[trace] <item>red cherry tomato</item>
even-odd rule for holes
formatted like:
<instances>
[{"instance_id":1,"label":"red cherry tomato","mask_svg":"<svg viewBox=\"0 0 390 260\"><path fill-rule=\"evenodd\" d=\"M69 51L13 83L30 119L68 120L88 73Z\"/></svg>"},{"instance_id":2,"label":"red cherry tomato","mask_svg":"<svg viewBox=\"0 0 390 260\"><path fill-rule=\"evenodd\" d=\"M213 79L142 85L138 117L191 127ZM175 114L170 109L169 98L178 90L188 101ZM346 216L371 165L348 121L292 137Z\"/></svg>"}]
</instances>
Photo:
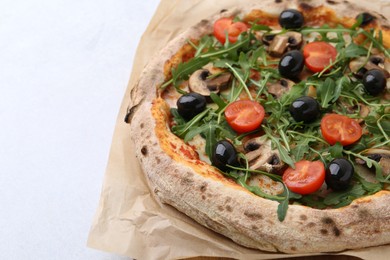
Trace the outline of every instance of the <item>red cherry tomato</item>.
<instances>
[{"instance_id":1,"label":"red cherry tomato","mask_svg":"<svg viewBox=\"0 0 390 260\"><path fill-rule=\"evenodd\" d=\"M329 144L333 145L339 142L344 146L349 145L359 140L362 135L362 128L357 121L346 116L337 114L327 114L322 118L321 123L321 131L324 138Z\"/></svg>"},{"instance_id":2,"label":"red cherry tomato","mask_svg":"<svg viewBox=\"0 0 390 260\"><path fill-rule=\"evenodd\" d=\"M233 22L233 18L221 18L214 23L214 36L223 44L225 43L226 39L226 32L228 35L229 42L233 43L237 41L237 39L240 34L248 29L248 27L245 23L241 22Z\"/></svg>"},{"instance_id":3,"label":"red cherry tomato","mask_svg":"<svg viewBox=\"0 0 390 260\"><path fill-rule=\"evenodd\" d=\"M283 181L290 190L296 193L303 195L312 193L318 190L322 185L325 179L325 169L324 164L320 161L311 161L303 160L295 163L295 169L290 167L284 172L283 177Z\"/></svg>"},{"instance_id":4,"label":"red cherry tomato","mask_svg":"<svg viewBox=\"0 0 390 260\"><path fill-rule=\"evenodd\" d=\"M261 124L263 120L265 115L265 111L262 105L255 101L247 100L239 100L229 104L226 109L224 113L225 113L225 117L228 123L232 128L234 130L239 133L244 133L252 131L258 128Z\"/></svg>"},{"instance_id":5,"label":"red cherry tomato","mask_svg":"<svg viewBox=\"0 0 390 260\"><path fill-rule=\"evenodd\" d=\"M303 54L305 58L305 64L307 68L313 72L320 72L330 65L330 63L336 60L337 52L336 48L330 44L326 42L311 42L304 46L303 50Z\"/></svg>"}]
</instances>

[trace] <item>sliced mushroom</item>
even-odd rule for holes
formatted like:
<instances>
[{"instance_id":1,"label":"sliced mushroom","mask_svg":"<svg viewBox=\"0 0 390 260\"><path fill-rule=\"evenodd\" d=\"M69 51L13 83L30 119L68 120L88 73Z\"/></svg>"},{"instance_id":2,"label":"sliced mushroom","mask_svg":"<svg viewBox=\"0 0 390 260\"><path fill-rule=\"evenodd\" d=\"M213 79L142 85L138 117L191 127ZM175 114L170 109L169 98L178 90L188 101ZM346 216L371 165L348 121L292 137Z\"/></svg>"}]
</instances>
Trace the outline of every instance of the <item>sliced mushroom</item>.
<instances>
[{"instance_id":1,"label":"sliced mushroom","mask_svg":"<svg viewBox=\"0 0 390 260\"><path fill-rule=\"evenodd\" d=\"M265 33L263 34L261 39L264 44L268 46L271 44L277 34L281 32L279 31L272 31L268 33Z\"/></svg>"},{"instance_id":2,"label":"sliced mushroom","mask_svg":"<svg viewBox=\"0 0 390 260\"><path fill-rule=\"evenodd\" d=\"M272 34L268 34L263 36L263 41L269 43L269 47L268 52L269 50L270 55L277 57L281 56L288 50L298 49L302 44L302 34L298 32L290 31L283 34L278 34L273 36Z\"/></svg>"},{"instance_id":3,"label":"sliced mushroom","mask_svg":"<svg viewBox=\"0 0 390 260\"><path fill-rule=\"evenodd\" d=\"M216 93L220 92L219 91L227 86L231 78L231 74L227 72L226 73L222 73L214 77L207 78L211 75L210 70L206 69L201 69L196 71L190 76L189 81L189 87L192 92L196 92L204 96L210 96L210 92Z\"/></svg>"},{"instance_id":4,"label":"sliced mushroom","mask_svg":"<svg viewBox=\"0 0 390 260\"><path fill-rule=\"evenodd\" d=\"M283 78L278 81L274 83L269 84L267 88L268 92L278 98L279 98L285 93L291 90L292 87L295 83L293 81L286 79Z\"/></svg>"},{"instance_id":5,"label":"sliced mushroom","mask_svg":"<svg viewBox=\"0 0 390 260\"><path fill-rule=\"evenodd\" d=\"M282 170L285 164L281 161L279 153L277 150L272 150L271 141L262 137L257 137L250 139L244 143L244 148L245 156L249 163L249 168L255 170L260 170L272 173L276 173Z\"/></svg>"},{"instance_id":6,"label":"sliced mushroom","mask_svg":"<svg viewBox=\"0 0 390 260\"><path fill-rule=\"evenodd\" d=\"M249 179L247 183L248 185L258 187L264 192L270 195L276 195L280 194L284 192L284 188L282 183L273 180L269 177L264 175L258 174L260 175L255 175L250 178Z\"/></svg>"},{"instance_id":7,"label":"sliced mushroom","mask_svg":"<svg viewBox=\"0 0 390 260\"><path fill-rule=\"evenodd\" d=\"M388 63L383 55L377 54L379 55L374 55L370 56L368 60L364 57L360 57L352 60L349 64L349 68L354 75L358 78L362 78L365 72L372 69L378 69L382 71L385 75L386 79L390 77L390 73L389 73L386 68L390 65L386 64Z\"/></svg>"},{"instance_id":8,"label":"sliced mushroom","mask_svg":"<svg viewBox=\"0 0 390 260\"><path fill-rule=\"evenodd\" d=\"M382 173L385 177L386 176L390 175L390 150L382 148L377 148L373 149L368 149L363 153L362 154L377 162L378 162L382 169ZM357 163L362 164L366 163L362 159L356 159Z\"/></svg>"}]
</instances>

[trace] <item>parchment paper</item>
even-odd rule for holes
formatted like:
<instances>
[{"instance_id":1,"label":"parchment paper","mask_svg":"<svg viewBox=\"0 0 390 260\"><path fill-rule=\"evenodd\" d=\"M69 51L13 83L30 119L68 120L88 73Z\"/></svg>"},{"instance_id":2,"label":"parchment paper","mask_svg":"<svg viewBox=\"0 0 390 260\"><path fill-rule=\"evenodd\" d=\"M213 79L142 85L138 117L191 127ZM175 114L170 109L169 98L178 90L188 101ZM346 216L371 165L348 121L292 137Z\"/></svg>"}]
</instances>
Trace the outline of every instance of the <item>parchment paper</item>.
<instances>
[{"instance_id":1,"label":"parchment paper","mask_svg":"<svg viewBox=\"0 0 390 260\"><path fill-rule=\"evenodd\" d=\"M141 39L134 62L130 81L118 115L99 205L91 228L87 244L90 247L139 259L174 259L201 256L227 257L243 259L270 259L290 257L293 255L267 253L242 247L228 239L205 228L169 206L160 204L153 198L149 192L146 181L133 151L130 129L124 120L129 99L129 91L135 83L142 70L152 55L157 55L157 51L165 46L167 42L175 37L179 32L222 9L226 9L235 5L257 2L253 0L162 0L146 31ZM390 259L390 246L383 246L361 250L346 251L339 254L355 256L367 259ZM360 2L380 11L388 17L390 10L390 1L371 0Z\"/></svg>"}]
</instances>

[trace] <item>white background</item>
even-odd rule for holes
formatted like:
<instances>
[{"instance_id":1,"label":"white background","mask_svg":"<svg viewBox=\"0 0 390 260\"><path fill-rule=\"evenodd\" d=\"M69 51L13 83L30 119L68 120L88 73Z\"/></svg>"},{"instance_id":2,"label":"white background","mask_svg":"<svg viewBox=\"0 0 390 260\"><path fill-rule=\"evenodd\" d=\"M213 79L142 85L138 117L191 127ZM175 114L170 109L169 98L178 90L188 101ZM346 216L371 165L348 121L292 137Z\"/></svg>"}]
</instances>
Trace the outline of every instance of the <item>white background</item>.
<instances>
[{"instance_id":1,"label":"white background","mask_svg":"<svg viewBox=\"0 0 390 260\"><path fill-rule=\"evenodd\" d=\"M87 236L97 207L117 114L128 82L137 45L158 4L158 0L33 0L0 0L0 259L124 259L122 257L94 250L86 247Z\"/></svg>"}]
</instances>

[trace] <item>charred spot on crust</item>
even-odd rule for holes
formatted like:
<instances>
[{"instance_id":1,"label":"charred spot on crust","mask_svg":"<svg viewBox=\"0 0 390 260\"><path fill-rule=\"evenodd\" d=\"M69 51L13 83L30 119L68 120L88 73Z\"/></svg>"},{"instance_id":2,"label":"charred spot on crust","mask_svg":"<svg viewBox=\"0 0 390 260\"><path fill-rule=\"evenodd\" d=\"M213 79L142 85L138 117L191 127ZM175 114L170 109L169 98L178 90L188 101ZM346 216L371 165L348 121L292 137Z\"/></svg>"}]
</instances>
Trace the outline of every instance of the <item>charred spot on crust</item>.
<instances>
[{"instance_id":1,"label":"charred spot on crust","mask_svg":"<svg viewBox=\"0 0 390 260\"><path fill-rule=\"evenodd\" d=\"M360 206L356 204L352 205L351 207L356 209L357 208Z\"/></svg>"},{"instance_id":2,"label":"charred spot on crust","mask_svg":"<svg viewBox=\"0 0 390 260\"><path fill-rule=\"evenodd\" d=\"M258 227L256 225L252 225L251 228L254 230L258 230Z\"/></svg>"},{"instance_id":3,"label":"charred spot on crust","mask_svg":"<svg viewBox=\"0 0 390 260\"><path fill-rule=\"evenodd\" d=\"M226 197L226 198L225 202L228 203L233 199L230 197Z\"/></svg>"},{"instance_id":4,"label":"charred spot on crust","mask_svg":"<svg viewBox=\"0 0 390 260\"><path fill-rule=\"evenodd\" d=\"M291 251L296 251L298 249L295 247L291 247L291 249L290 247Z\"/></svg>"},{"instance_id":5,"label":"charred spot on crust","mask_svg":"<svg viewBox=\"0 0 390 260\"><path fill-rule=\"evenodd\" d=\"M192 178L193 174L189 172L188 171L182 179L181 178L181 183L184 185L189 185L193 183L195 181Z\"/></svg>"},{"instance_id":6,"label":"charred spot on crust","mask_svg":"<svg viewBox=\"0 0 390 260\"><path fill-rule=\"evenodd\" d=\"M157 156L155 159L157 164L160 164L161 162L161 161Z\"/></svg>"},{"instance_id":7,"label":"charred spot on crust","mask_svg":"<svg viewBox=\"0 0 390 260\"><path fill-rule=\"evenodd\" d=\"M369 211L365 209L362 209L358 211L358 214L360 218L366 218L370 216L370 215Z\"/></svg>"},{"instance_id":8,"label":"charred spot on crust","mask_svg":"<svg viewBox=\"0 0 390 260\"><path fill-rule=\"evenodd\" d=\"M333 219L332 219L328 217L324 217L323 219L322 217L322 221L324 224L331 225L329 224L334 224L334 223Z\"/></svg>"},{"instance_id":9,"label":"charred spot on crust","mask_svg":"<svg viewBox=\"0 0 390 260\"><path fill-rule=\"evenodd\" d=\"M300 219L304 221L307 220L307 216L302 214L301 216L300 214Z\"/></svg>"},{"instance_id":10,"label":"charred spot on crust","mask_svg":"<svg viewBox=\"0 0 390 260\"><path fill-rule=\"evenodd\" d=\"M222 206L218 206L218 210L220 211L224 211L224 208Z\"/></svg>"},{"instance_id":11,"label":"charred spot on crust","mask_svg":"<svg viewBox=\"0 0 390 260\"><path fill-rule=\"evenodd\" d=\"M200 188L201 193L202 192L205 192L207 188L207 184L203 184Z\"/></svg>"},{"instance_id":12,"label":"charred spot on crust","mask_svg":"<svg viewBox=\"0 0 390 260\"><path fill-rule=\"evenodd\" d=\"M226 209L228 212L232 212L233 210L231 206L229 204L228 206L227 204Z\"/></svg>"},{"instance_id":13,"label":"charred spot on crust","mask_svg":"<svg viewBox=\"0 0 390 260\"><path fill-rule=\"evenodd\" d=\"M307 227L311 228L315 226L316 224L313 222L309 222L307 225Z\"/></svg>"},{"instance_id":14,"label":"charred spot on crust","mask_svg":"<svg viewBox=\"0 0 390 260\"><path fill-rule=\"evenodd\" d=\"M226 9L222 9L221 8L220 13L226 12L228 10Z\"/></svg>"},{"instance_id":15,"label":"charred spot on crust","mask_svg":"<svg viewBox=\"0 0 390 260\"><path fill-rule=\"evenodd\" d=\"M308 12L313 10L314 8L314 7L306 3L302 3L299 5L302 10Z\"/></svg>"},{"instance_id":16,"label":"charred spot on crust","mask_svg":"<svg viewBox=\"0 0 390 260\"><path fill-rule=\"evenodd\" d=\"M200 21L200 25L203 26L207 25L209 22L208 20L204 19Z\"/></svg>"},{"instance_id":17,"label":"charred spot on crust","mask_svg":"<svg viewBox=\"0 0 390 260\"><path fill-rule=\"evenodd\" d=\"M320 232L322 235L327 235L328 234L328 230L324 229L321 229Z\"/></svg>"},{"instance_id":18,"label":"charred spot on crust","mask_svg":"<svg viewBox=\"0 0 390 260\"><path fill-rule=\"evenodd\" d=\"M364 12L360 14L356 17L356 19L360 18L362 19L361 26L365 26L373 22L376 18L376 17L367 12Z\"/></svg>"},{"instance_id":19,"label":"charred spot on crust","mask_svg":"<svg viewBox=\"0 0 390 260\"><path fill-rule=\"evenodd\" d=\"M146 145L145 147L144 145L141 149L141 153L145 156L147 156L148 152Z\"/></svg>"},{"instance_id":20,"label":"charred spot on crust","mask_svg":"<svg viewBox=\"0 0 390 260\"><path fill-rule=\"evenodd\" d=\"M143 127L144 129L144 124L142 122L140 125L141 130Z\"/></svg>"},{"instance_id":21,"label":"charred spot on crust","mask_svg":"<svg viewBox=\"0 0 390 260\"><path fill-rule=\"evenodd\" d=\"M206 196L204 195L202 195L202 199L205 200L206 198Z\"/></svg>"},{"instance_id":22,"label":"charred spot on crust","mask_svg":"<svg viewBox=\"0 0 390 260\"><path fill-rule=\"evenodd\" d=\"M340 236L341 232L336 226L334 227L333 228L333 232L336 237Z\"/></svg>"},{"instance_id":23,"label":"charred spot on crust","mask_svg":"<svg viewBox=\"0 0 390 260\"><path fill-rule=\"evenodd\" d=\"M130 123L136 109L137 109L138 105L136 105L132 107L127 109L127 112L125 117L124 120L125 123Z\"/></svg>"},{"instance_id":24,"label":"charred spot on crust","mask_svg":"<svg viewBox=\"0 0 390 260\"><path fill-rule=\"evenodd\" d=\"M332 0L327 0L326 2L329 4L333 5L338 4L338 3Z\"/></svg>"},{"instance_id":25,"label":"charred spot on crust","mask_svg":"<svg viewBox=\"0 0 390 260\"><path fill-rule=\"evenodd\" d=\"M282 3L282 0L275 0L275 3Z\"/></svg>"},{"instance_id":26,"label":"charred spot on crust","mask_svg":"<svg viewBox=\"0 0 390 260\"><path fill-rule=\"evenodd\" d=\"M264 218L263 217L262 215L258 213L245 211L244 214L244 215L252 220L256 220Z\"/></svg>"}]
</instances>

